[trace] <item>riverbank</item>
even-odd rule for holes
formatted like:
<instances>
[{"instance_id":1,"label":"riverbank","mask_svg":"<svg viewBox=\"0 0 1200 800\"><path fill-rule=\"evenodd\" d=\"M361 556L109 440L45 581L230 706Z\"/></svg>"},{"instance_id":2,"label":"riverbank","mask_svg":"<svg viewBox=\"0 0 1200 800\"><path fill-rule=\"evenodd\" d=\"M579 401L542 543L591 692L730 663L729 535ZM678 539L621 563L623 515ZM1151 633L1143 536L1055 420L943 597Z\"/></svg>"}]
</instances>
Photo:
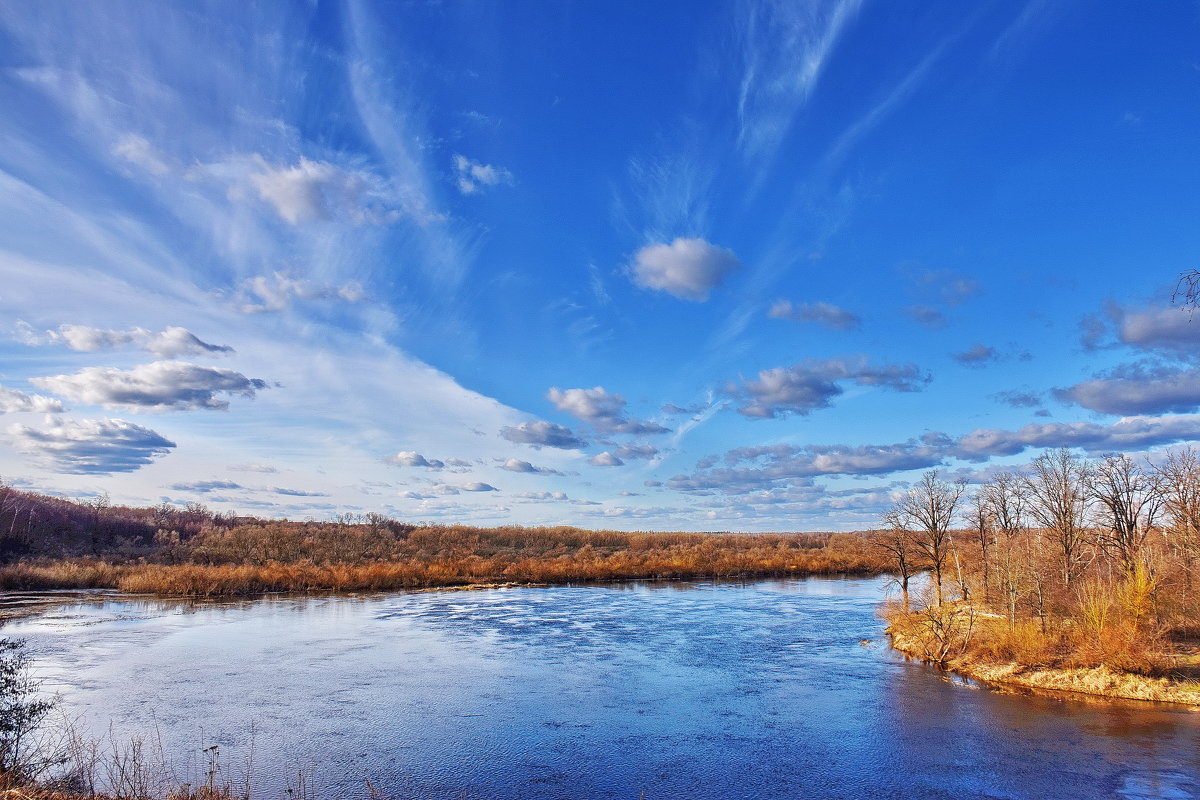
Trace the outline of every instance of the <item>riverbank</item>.
<instances>
[{"instance_id":1,"label":"riverbank","mask_svg":"<svg viewBox=\"0 0 1200 800\"><path fill-rule=\"evenodd\" d=\"M931 652L931 637L938 638L922 620L922 615L902 615L893 613L887 616L889 623L887 631L892 647L907 656L998 689L1017 689L1116 699L1136 700L1178 704L1200 713L1200 680L1159 675L1147 675L1113 668L1105 664L1090 666L1072 666L1048 664L1024 664L1014 661L985 660L979 650L963 648L966 652L939 658L943 642L935 641ZM1200 654L1171 654L1180 671L1200 674ZM951 624L962 624L961 618Z\"/></svg>"}]
</instances>

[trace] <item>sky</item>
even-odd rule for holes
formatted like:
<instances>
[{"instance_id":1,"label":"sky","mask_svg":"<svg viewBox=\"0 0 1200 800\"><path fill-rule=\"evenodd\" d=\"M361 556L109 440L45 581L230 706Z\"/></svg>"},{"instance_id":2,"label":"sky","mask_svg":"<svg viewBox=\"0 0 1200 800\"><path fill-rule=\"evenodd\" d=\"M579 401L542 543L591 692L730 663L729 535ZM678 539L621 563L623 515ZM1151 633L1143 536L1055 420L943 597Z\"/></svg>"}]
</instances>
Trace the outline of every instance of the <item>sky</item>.
<instances>
[{"instance_id":1,"label":"sky","mask_svg":"<svg viewBox=\"0 0 1200 800\"><path fill-rule=\"evenodd\" d=\"M130 505L202 503L215 511L303 519L378 512L409 521L657 530L866 530L924 470L976 482L1062 446L1090 456L1119 451L1147 458L1200 439L1200 319L1171 296L1181 274L1200 265L1200 7L1190 2L775 0L427 2L18 0L0 6L0 479L22 489Z\"/></svg>"}]
</instances>

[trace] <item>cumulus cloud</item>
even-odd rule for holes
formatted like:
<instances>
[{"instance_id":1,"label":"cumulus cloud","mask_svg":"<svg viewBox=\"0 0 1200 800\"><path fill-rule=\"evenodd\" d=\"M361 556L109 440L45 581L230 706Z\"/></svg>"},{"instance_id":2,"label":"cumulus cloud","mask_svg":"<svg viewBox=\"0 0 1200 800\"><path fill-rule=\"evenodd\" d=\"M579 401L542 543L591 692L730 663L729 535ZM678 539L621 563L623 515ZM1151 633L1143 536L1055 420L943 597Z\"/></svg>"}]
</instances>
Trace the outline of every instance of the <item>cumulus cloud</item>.
<instances>
[{"instance_id":1,"label":"cumulus cloud","mask_svg":"<svg viewBox=\"0 0 1200 800\"><path fill-rule=\"evenodd\" d=\"M1011 390L1005 390L994 394L993 397L1007 405L1017 408L1037 408L1043 404L1043 398L1040 393L1031 391Z\"/></svg>"},{"instance_id":2,"label":"cumulus cloud","mask_svg":"<svg viewBox=\"0 0 1200 800\"><path fill-rule=\"evenodd\" d=\"M460 154L452 156L458 189L464 194L475 194L487 187L513 183L513 174L506 169L472 160Z\"/></svg>"},{"instance_id":3,"label":"cumulus cloud","mask_svg":"<svg viewBox=\"0 0 1200 800\"><path fill-rule=\"evenodd\" d=\"M618 446L615 454L622 459L652 459L660 453L659 449L647 444L628 444Z\"/></svg>"},{"instance_id":4,"label":"cumulus cloud","mask_svg":"<svg viewBox=\"0 0 1200 800\"><path fill-rule=\"evenodd\" d=\"M40 395L30 394L0 386L0 414L25 412L44 413L61 413L65 410L60 400Z\"/></svg>"},{"instance_id":5,"label":"cumulus cloud","mask_svg":"<svg viewBox=\"0 0 1200 800\"><path fill-rule=\"evenodd\" d=\"M693 492L718 491L729 493L744 493L781 483L805 483L815 476L834 475L873 475L936 466L946 458L945 450L927 442L910 442L887 445L770 446L737 448L728 452L723 459L725 466L704 468L691 475L677 475L667 482L668 487L681 491Z\"/></svg>"},{"instance_id":6,"label":"cumulus cloud","mask_svg":"<svg viewBox=\"0 0 1200 800\"><path fill-rule=\"evenodd\" d=\"M1175 367L1166 365L1142 362L1119 366L1090 380L1053 392L1061 400L1078 404L1086 408L1104 413L1126 415L1191 412L1200 407L1200 369Z\"/></svg>"},{"instance_id":7,"label":"cumulus cloud","mask_svg":"<svg viewBox=\"0 0 1200 800\"><path fill-rule=\"evenodd\" d=\"M178 491L187 491L197 493L209 493L221 490L232 490L243 489L243 486L235 482L223 480L209 480L207 481L200 481L177 483L172 484L167 488Z\"/></svg>"},{"instance_id":8,"label":"cumulus cloud","mask_svg":"<svg viewBox=\"0 0 1200 800\"><path fill-rule=\"evenodd\" d=\"M998 359L999 355L995 348L980 344L976 344L964 351L952 354L952 358L964 366L979 367Z\"/></svg>"},{"instance_id":9,"label":"cumulus cloud","mask_svg":"<svg viewBox=\"0 0 1200 800\"><path fill-rule=\"evenodd\" d=\"M454 485L448 484L440 484L433 487L432 491L440 495L456 495L462 492L478 493L479 492L496 492L500 490L489 484L481 482L470 482L472 483Z\"/></svg>"},{"instance_id":10,"label":"cumulus cloud","mask_svg":"<svg viewBox=\"0 0 1200 800\"><path fill-rule=\"evenodd\" d=\"M666 292L680 299L697 302L707 301L712 291L732 272L741 266L733 252L698 238L691 239L677 238L670 244L659 243L646 246L636 253L630 268L634 283L644 288Z\"/></svg>"},{"instance_id":11,"label":"cumulus cloud","mask_svg":"<svg viewBox=\"0 0 1200 800\"><path fill-rule=\"evenodd\" d=\"M13 424L7 430L9 438L17 449L42 466L57 472L75 474L106 474L134 471L175 448L175 444L151 429L119 419L50 419L40 428Z\"/></svg>"},{"instance_id":12,"label":"cumulus cloud","mask_svg":"<svg viewBox=\"0 0 1200 800\"><path fill-rule=\"evenodd\" d=\"M588 462L594 466L610 467L615 466L622 466L625 462L610 452L606 451L593 456Z\"/></svg>"},{"instance_id":13,"label":"cumulus cloud","mask_svg":"<svg viewBox=\"0 0 1200 800\"><path fill-rule=\"evenodd\" d=\"M667 428L652 422L626 417L624 411L626 401L622 395L608 392L601 385L590 389L576 388L564 390L552 387L547 394L548 399L560 410L589 423L600 433L653 434L670 432Z\"/></svg>"},{"instance_id":14,"label":"cumulus cloud","mask_svg":"<svg viewBox=\"0 0 1200 800\"><path fill-rule=\"evenodd\" d=\"M562 449L576 449L588 446L586 442L562 424L540 421L521 423L517 426L501 428L500 437L515 443L526 444L536 447L550 447Z\"/></svg>"},{"instance_id":15,"label":"cumulus cloud","mask_svg":"<svg viewBox=\"0 0 1200 800\"><path fill-rule=\"evenodd\" d=\"M787 300L778 300L767 313L770 318L790 320L800 322L814 322L836 330L852 330L858 328L861 323L860 317L835 305L825 302L794 304Z\"/></svg>"},{"instance_id":16,"label":"cumulus cloud","mask_svg":"<svg viewBox=\"0 0 1200 800\"><path fill-rule=\"evenodd\" d=\"M447 466L445 461L434 459L428 459L422 455L414 451L402 451L394 455L385 458L384 462L394 466L407 467L421 467L434 470L439 470Z\"/></svg>"},{"instance_id":17,"label":"cumulus cloud","mask_svg":"<svg viewBox=\"0 0 1200 800\"><path fill-rule=\"evenodd\" d=\"M513 497L532 501L568 501L568 497L565 493L561 492L537 491L539 492L524 492L513 495Z\"/></svg>"},{"instance_id":18,"label":"cumulus cloud","mask_svg":"<svg viewBox=\"0 0 1200 800\"><path fill-rule=\"evenodd\" d=\"M276 495L296 497L327 497L329 493L279 487L274 487L271 491Z\"/></svg>"},{"instance_id":19,"label":"cumulus cloud","mask_svg":"<svg viewBox=\"0 0 1200 800\"><path fill-rule=\"evenodd\" d=\"M1196 318L1194 309L1178 306L1152 307L1137 309L1128 309L1109 302L1102 315L1090 315L1081 320L1082 344L1086 350L1095 350L1121 343L1149 353L1193 360L1200 354L1200 318Z\"/></svg>"},{"instance_id":20,"label":"cumulus cloud","mask_svg":"<svg viewBox=\"0 0 1200 800\"><path fill-rule=\"evenodd\" d=\"M761 370L757 380L746 381L740 386L730 386L727 391L732 396L748 402L737 410L746 417L771 418L793 414L806 415L817 409L830 407L833 399L844 392L838 382L851 382L866 386L878 386L902 392L920 391L931 379L912 364L871 366L866 358L848 359L809 360L793 366Z\"/></svg>"},{"instance_id":21,"label":"cumulus cloud","mask_svg":"<svg viewBox=\"0 0 1200 800\"><path fill-rule=\"evenodd\" d=\"M1133 416L1121 419L1109 425L1088 422L1031 424L1014 431L994 429L977 429L955 440L942 443L952 455L980 462L994 456L1015 455L1031 448L1080 448L1093 453L1116 451L1131 451L1183 442L1200 440L1200 414L1157 417Z\"/></svg>"},{"instance_id":22,"label":"cumulus cloud","mask_svg":"<svg viewBox=\"0 0 1200 800\"><path fill-rule=\"evenodd\" d=\"M174 361L162 361L138 366L130 370L96 367L86 368L73 375L62 375L30 379L34 385L77 402L114 407L124 407L154 410L205 408L210 409L226 409L230 403L217 395L230 394L253 398L256 392L269 386L264 380L249 378L233 370L221 369Z\"/></svg>"},{"instance_id":23,"label":"cumulus cloud","mask_svg":"<svg viewBox=\"0 0 1200 800\"><path fill-rule=\"evenodd\" d=\"M777 445L734 448L720 458L703 459L693 473L676 475L665 483L669 488L694 494L743 494L781 487L810 487L814 478L831 475L870 476L942 466L953 458L977 463L1045 448L1078 448L1091 453L1128 452L1200 439L1200 414L1169 417L1128 417L1107 426L1090 422L1033 424L1015 430L977 429L956 438L937 432L904 442L884 445ZM646 486L656 486L658 482L647 482Z\"/></svg>"},{"instance_id":24,"label":"cumulus cloud","mask_svg":"<svg viewBox=\"0 0 1200 800\"><path fill-rule=\"evenodd\" d=\"M560 471L544 467L536 467L529 462L515 458L510 458L503 463L500 468L508 471L520 473L531 474L563 475Z\"/></svg>"},{"instance_id":25,"label":"cumulus cloud","mask_svg":"<svg viewBox=\"0 0 1200 800\"><path fill-rule=\"evenodd\" d=\"M64 324L54 331L46 331L45 337L26 337L26 343L37 344L49 343L64 344L71 349L80 352L90 352L130 345L163 358L173 358L186 355L225 354L235 352L231 346L211 344L202 340L187 329L172 325L157 333L138 327L127 330L110 330L81 325Z\"/></svg>"},{"instance_id":26,"label":"cumulus cloud","mask_svg":"<svg viewBox=\"0 0 1200 800\"><path fill-rule=\"evenodd\" d=\"M323 301L338 300L352 303L361 302L366 296L360 284L353 282L340 285L321 284L305 279L298 279L282 272L275 272L270 275L256 276L241 282L237 303L243 313L273 312L285 310L296 301Z\"/></svg>"}]
</instances>

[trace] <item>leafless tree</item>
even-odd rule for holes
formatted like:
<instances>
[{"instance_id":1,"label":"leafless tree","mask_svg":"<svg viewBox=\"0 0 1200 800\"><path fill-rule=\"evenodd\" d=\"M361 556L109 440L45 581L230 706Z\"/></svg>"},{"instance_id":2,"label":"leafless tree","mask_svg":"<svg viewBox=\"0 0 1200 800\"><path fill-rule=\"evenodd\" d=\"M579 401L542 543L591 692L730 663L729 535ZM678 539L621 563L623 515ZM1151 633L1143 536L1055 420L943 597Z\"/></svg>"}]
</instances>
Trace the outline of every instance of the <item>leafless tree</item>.
<instances>
[{"instance_id":1,"label":"leafless tree","mask_svg":"<svg viewBox=\"0 0 1200 800\"><path fill-rule=\"evenodd\" d=\"M1170 451L1157 470L1163 506L1168 524L1169 546L1183 570L1185 593L1190 595L1197 559L1200 554L1200 455L1194 447L1185 447Z\"/></svg>"},{"instance_id":2,"label":"leafless tree","mask_svg":"<svg viewBox=\"0 0 1200 800\"><path fill-rule=\"evenodd\" d=\"M1123 454L1113 454L1105 457L1088 471L1087 482L1089 493L1099 506L1096 534L1101 546L1115 555L1127 575L1132 575L1141 560L1147 537L1162 503L1162 496L1156 476L1143 471L1133 459Z\"/></svg>"},{"instance_id":3,"label":"leafless tree","mask_svg":"<svg viewBox=\"0 0 1200 800\"><path fill-rule=\"evenodd\" d=\"M1024 575L1025 565L1019 547L1027 531L1028 495L1023 477L1011 472L1005 471L996 474L991 482L985 485L981 491L986 498L989 512L998 536L1000 578L1011 627L1015 626L1017 606L1025 587Z\"/></svg>"},{"instance_id":4,"label":"leafless tree","mask_svg":"<svg viewBox=\"0 0 1200 800\"><path fill-rule=\"evenodd\" d=\"M1172 296L1172 302L1178 302L1182 301L1184 305L1194 308L1200 306L1200 269L1194 269L1183 273L1180 277Z\"/></svg>"},{"instance_id":5,"label":"leafless tree","mask_svg":"<svg viewBox=\"0 0 1200 800\"><path fill-rule=\"evenodd\" d=\"M951 483L942 480L936 470L925 473L920 481L895 503L889 514L889 525L912 532L914 548L927 560L934 572L937 601L939 605L944 601L943 588L943 573L952 543L950 530L958 506L966 487L966 481Z\"/></svg>"},{"instance_id":6,"label":"leafless tree","mask_svg":"<svg viewBox=\"0 0 1200 800\"><path fill-rule=\"evenodd\" d=\"M883 519L888 528L876 532L871 540L873 545L887 554L888 559L894 564L897 577L895 581L901 590L904 611L908 613L910 606L910 597L909 588L911 579L919 570L911 533L898 523L890 512Z\"/></svg>"},{"instance_id":7,"label":"leafless tree","mask_svg":"<svg viewBox=\"0 0 1200 800\"><path fill-rule=\"evenodd\" d=\"M990 566L991 560L990 547L993 536L994 518L986 487L975 492L971 497L969 502L970 514L980 550L981 569L985 604L990 604L991 600L990 591Z\"/></svg>"},{"instance_id":8,"label":"leafless tree","mask_svg":"<svg viewBox=\"0 0 1200 800\"><path fill-rule=\"evenodd\" d=\"M1069 586L1082 568L1081 560L1086 542L1085 518L1089 504L1088 481L1089 465L1065 448L1041 454L1033 463L1024 481L1029 497L1029 513L1042 525L1049 530L1056 541L1062 558L1061 573L1065 585Z\"/></svg>"}]
</instances>

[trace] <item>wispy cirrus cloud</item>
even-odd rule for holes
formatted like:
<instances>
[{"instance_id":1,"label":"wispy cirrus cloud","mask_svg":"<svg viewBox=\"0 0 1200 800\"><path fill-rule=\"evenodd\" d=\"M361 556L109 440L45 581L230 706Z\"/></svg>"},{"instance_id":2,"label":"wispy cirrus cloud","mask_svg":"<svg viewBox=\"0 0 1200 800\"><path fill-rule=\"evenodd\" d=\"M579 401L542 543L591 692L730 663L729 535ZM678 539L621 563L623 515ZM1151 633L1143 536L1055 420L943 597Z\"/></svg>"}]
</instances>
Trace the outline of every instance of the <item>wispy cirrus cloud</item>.
<instances>
[{"instance_id":1,"label":"wispy cirrus cloud","mask_svg":"<svg viewBox=\"0 0 1200 800\"><path fill-rule=\"evenodd\" d=\"M295 278L284 272L275 272L270 275L253 276L242 281L239 288L239 310L248 313L270 312L281 311L288 308L296 301L319 301L338 300L353 303L362 301L366 296L362 285L354 280L341 285L321 284L305 278Z\"/></svg>"},{"instance_id":2,"label":"wispy cirrus cloud","mask_svg":"<svg viewBox=\"0 0 1200 800\"><path fill-rule=\"evenodd\" d=\"M772 157L794 124L795 119L814 93L839 41L861 7L861 0L837 0L830 2L815 0L769 0L765 2L742 2L737 8L737 29L743 61L737 99L738 127L737 144L748 160Z\"/></svg>"}]
</instances>

